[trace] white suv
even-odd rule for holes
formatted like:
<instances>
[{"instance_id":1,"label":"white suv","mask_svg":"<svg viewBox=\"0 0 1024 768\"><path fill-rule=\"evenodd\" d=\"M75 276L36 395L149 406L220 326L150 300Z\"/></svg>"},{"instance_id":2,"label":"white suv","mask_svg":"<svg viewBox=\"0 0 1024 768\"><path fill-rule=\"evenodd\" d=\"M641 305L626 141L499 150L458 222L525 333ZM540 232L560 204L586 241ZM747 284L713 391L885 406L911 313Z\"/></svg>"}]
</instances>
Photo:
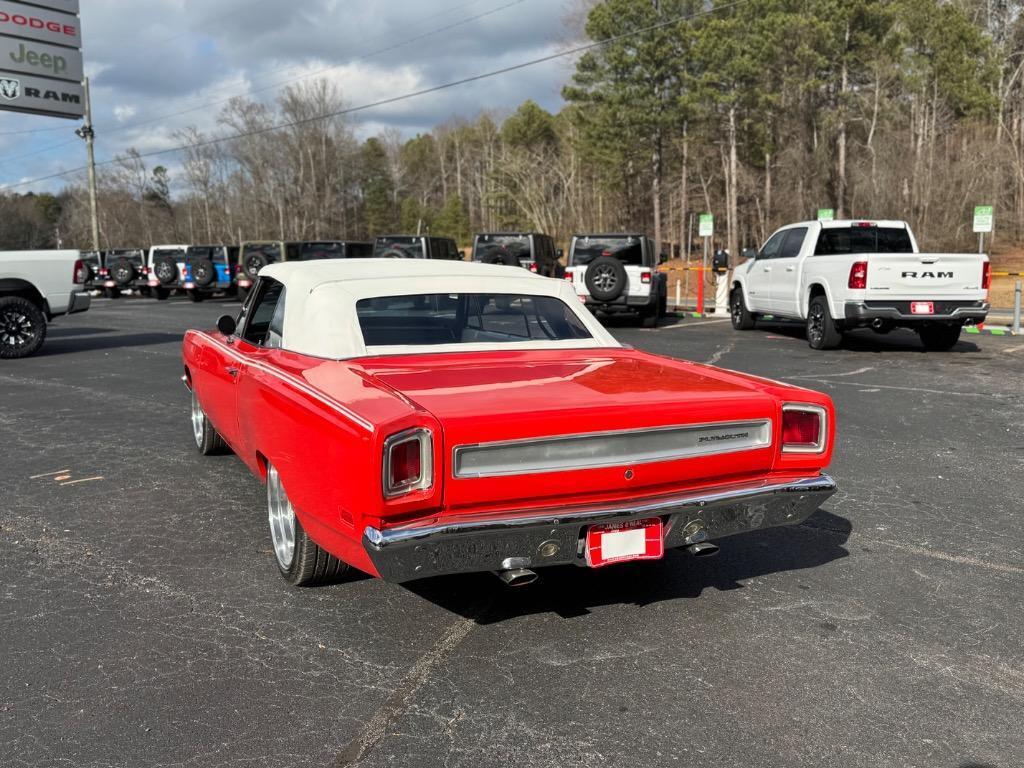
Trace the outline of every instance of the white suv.
<instances>
[{"instance_id":1,"label":"white suv","mask_svg":"<svg viewBox=\"0 0 1024 768\"><path fill-rule=\"evenodd\" d=\"M665 313L667 301L667 276L656 269L661 261L654 253L653 244L647 236L636 234L592 234L573 236L564 277L572 282L577 294L593 312L605 314L636 313L645 324L653 328Z\"/></svg>"},{"instance_id":2,"label":"white suv","mask_svg":"<svg viewBox=\"0 0 1024 768\"><path fill-rule=\"evenodd\" d=\"M189 246L185 245L154 245L149 249L144 270L138 284L140 291L143 295L149 295L161 300L167 299L171 292L182 285L184 278L186 252Z\"/></svg>"}]
</instances>

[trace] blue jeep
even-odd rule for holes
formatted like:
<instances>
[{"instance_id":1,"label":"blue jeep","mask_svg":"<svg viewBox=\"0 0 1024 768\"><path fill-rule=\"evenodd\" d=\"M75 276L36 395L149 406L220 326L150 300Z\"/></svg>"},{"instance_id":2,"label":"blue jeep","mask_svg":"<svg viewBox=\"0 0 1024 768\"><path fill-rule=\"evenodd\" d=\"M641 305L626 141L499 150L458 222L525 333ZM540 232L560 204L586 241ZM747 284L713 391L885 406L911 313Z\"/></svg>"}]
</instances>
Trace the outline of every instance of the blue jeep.
<instances>
[{"instance_id":1,"label":"blue jeep","mask_svg":"<svg viewBox=\"0 0 1024 768\"><path fill-rule=\"evenodd\" d=\"M239 249L235 246L208 245L206 246L188 246L185 255L183 287L192 301L198 302L218 294L233 295L235 291Z\"/></svg>"}]
</instances>

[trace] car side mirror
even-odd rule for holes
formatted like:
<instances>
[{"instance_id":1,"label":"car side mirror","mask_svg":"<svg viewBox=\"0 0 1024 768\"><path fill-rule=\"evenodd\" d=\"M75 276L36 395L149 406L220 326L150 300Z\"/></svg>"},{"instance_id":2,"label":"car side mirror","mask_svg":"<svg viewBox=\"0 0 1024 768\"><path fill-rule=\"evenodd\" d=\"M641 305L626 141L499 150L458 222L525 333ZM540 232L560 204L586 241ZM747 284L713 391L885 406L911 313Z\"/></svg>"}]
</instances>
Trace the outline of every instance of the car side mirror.
<instances>
[{"instance_id":1,"label":"car side mirror","mask_svg":"<svg viewBox=\"0 0 1024 768\"><path fill-rule=\"evenodd\" d=\"M748 259L757 259L759 256L759 252L755 249L751 248L747 248L742 251L743 258Z\"/></svg>"},{"instance_id":2,"label":"car side mirror","mask_svg":"<svg viewBox=\"0 0 1024 768\"><path fill-rule=\"evenodd\" d=\"M235 318L230 315L222 315L217 321L217 330L226 336L230 336L234 334L237 326Z\"/></svg>"},{"instance_id":3,"label":"car side mirror","mask_svg":"<svg viewBox=\"0 0 1024 768\"><path fill-rule=\"evenodd\" d=\"M560 260L564 257L564 250L562 249L557 249L556 252L556 258Z\"/></svg>"},{"instance_id":4,"label":"car side mirror","mask_svg":"<svg viewBox=\"0 0 1024 768\"><path fill-rule=\"evenodd\" d=\"M663 253L662 253L659 258L659 264L664 264L668 262L669 258L667 254Z\"/></svg>"}]
</instances>

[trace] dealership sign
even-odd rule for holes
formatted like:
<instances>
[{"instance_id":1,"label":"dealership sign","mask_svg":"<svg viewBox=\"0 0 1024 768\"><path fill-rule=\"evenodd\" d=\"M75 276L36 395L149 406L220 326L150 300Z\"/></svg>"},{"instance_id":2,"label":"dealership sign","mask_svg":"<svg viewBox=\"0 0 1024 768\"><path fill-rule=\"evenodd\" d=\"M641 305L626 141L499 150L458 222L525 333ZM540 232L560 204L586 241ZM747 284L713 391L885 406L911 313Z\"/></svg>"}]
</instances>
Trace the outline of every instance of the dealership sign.
<instances>
[{"instance_id":1,"label":"dealership sign","mask_svg":"<svg viewBox=\"0 0 1024 768\"><path fill-rule=\"evenodd\" d=\"M29 3L0 0L0 110L5 110L79 119L84 113L85 102L82 82L83 70L80 21L78 17L79 0L33 0Z\"/></svg>"}]
</instances>

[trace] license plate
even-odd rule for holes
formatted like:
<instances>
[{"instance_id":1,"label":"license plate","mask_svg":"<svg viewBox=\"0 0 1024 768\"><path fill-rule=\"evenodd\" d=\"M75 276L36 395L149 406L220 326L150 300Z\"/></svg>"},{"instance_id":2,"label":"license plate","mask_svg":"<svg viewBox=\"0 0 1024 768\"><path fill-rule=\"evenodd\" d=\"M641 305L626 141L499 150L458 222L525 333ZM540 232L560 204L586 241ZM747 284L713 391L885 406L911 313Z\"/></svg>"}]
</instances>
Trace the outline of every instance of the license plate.
<instances>
[{"instance_id":1,"label":"license plate","mask_svg":"<svg viewBox=\"0 0 1024 768\"><path fill-rule=\"evenodd\" d=\"M929 302L919 301L917 302L911 302L911 314L934 314L934 302Z\"/></svg>"},{"instance_id":2,"label":"license plate","mask_svg":"<svg viewBox=\"0 0 1024 768\"><path fill-rule=\"evenodd\" d=\"M588 566L595 568L618 563L636 560L659 559L664 555L663 525L660 517L638 521L595 525L588 528L586 536L586 561Z\"/></svg>"}]
</instances>

